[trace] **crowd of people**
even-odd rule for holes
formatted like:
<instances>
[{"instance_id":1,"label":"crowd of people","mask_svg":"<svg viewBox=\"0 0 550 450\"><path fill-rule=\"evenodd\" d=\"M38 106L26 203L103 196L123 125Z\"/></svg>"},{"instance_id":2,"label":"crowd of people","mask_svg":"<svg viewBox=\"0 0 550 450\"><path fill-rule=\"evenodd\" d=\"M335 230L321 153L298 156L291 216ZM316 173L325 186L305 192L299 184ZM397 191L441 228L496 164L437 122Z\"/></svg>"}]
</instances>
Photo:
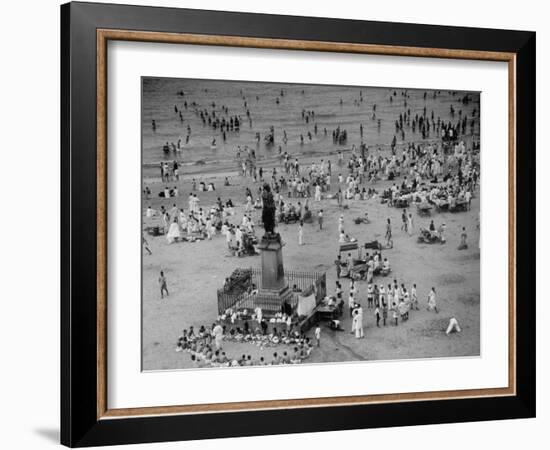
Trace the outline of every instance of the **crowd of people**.
<instances>
[{"instance_id":1,"label":"crowd of people","mask_svg":"<svg viewBox=\"0 0 550 450\"><path fill-rule=\"evenodd\" d=\"M338 163L340 172L347 165L347 175L338 174L335 192L331 192L333 170L331 159L312 162L302 168L297 158L291 158L288 153L281 154L282 168L274 167L269 170L256 166L255 151L245 146L246 157L241 175L245 177L249 176L259 183L256 195L247 187L245 195L245 213L240 224L232 224L226 219L234 212L231 199L225 205L218 199L217 204L203 211L198 205L199 200L195 193L190 193L188 213L183 208L160 211L165 231L170 242L176 241L184 234L210 239L217 231L227 237L228 247L242 248L241 232L254 234L253 211L262 208L262 191L264 182L269 184L276 203L278 220L311 223L314 219L311 209L310 200L317 204L324 199L336 199L339 206L344 207L344 200L365 200L378 197L378 191L373 187L364 184L375 184L379 179L393 180L403 175L401 183L394 182L381 196L381 200L391 206L406 207L414 203L421 213L435 206L438 211L445 210L453 211L469 209L479 181L479 159L474 147L467 149L463 141L450 145L441 141L437 144L409 144L403 149L400 159L394 151L391 155L383 155L379 147L370 150L363 144L358 148L353 144L347 164L342 152L338 151ZM179 180L178 164L175 160L172 165L161 163L161 177L162 181ZM174 198L179 196L177 185L170 189L167 185L158 195L165 198ZM403 227L410 235L413 231L413 217L411 212L403 220ZM214 183L201 181L198 186L198 191L215 191ZM349 242L354 240L339 227L339 243ZM158 213L148 208L147 217ZM148 199L151 191L146 186L145 193ZM197 190L197 182L193 179L193 191ZM311 111L306 117L315 117ZM322 214L318 214L316 219L321 220ZM303 228L299 234L303 237Z\"/></svg>"},{"instance_id":2,"label":"crowd of people","mask_svg":"<svg viewBox=\"0 0 550 450\"><path fill-rule=\"evenodd\" d=\"M279 331L274 327L269 334L266 327L257 326L254 330L250 327L248 322L244 322L244 327L224 325L222 321L218 321L209 328L202 325L196 332L193 326L183 330L176 344L176 352L188 352L192 361L197 367L222 367L275 365L284 364L300 364L310 356L313 346L310 338L296 331ZM253 352L255 354L244 354L240 356L228 355L223 346L229 342L244 342L257 346L259 351ZM271 358L262 355L264 349L271 348L279 351L273 352Z\"/></svg>"},{"instance_id":3,"label":"crowd of people","mask_svg":"<svg viewBox=\"0 0 550 450\"><path fill-rule=\"evenodd\" d=\"M359 293L359 285L355 280L351 279L349 284L347 304L351 323L351 332L358 339L364 337L364 308L372 310L376 327L389 325L398 326L399 322L409 321L411 311L420 311L420 306L416 283L412 283L408 290L404 283L398 284L397 279L386 286L382 283L378 285L371 280L366 284L366 292ZM344 306L343 291L341 281L336 281L334 294L323 299L326 306L334 306L338 308L339 316L343 314ZM432 287L427 295L426 310L439 312L435 287ZM333 319L331 323L331 329L343 331L340 319Z\"/></svg>"},{"instance_id":4,"label":"crowd of people","mask_svg":"<svg viewBox=\"0 0 550 450\"><path fill-rule=\"evenodd\" d=\"M181 161L160 162L160 177L163 184L168 184L157 193L159 197L176 201L171 208L161 205L159 210L147 207L144 215L149 219L160 218L167 242L210 239L217 235L223 235L228 251L237 255L256 254L258 213L263 207L262 194L265 184L269 185L274 198L277 221L297 224L298 245L305 245L304 224L316 221L323 231L324 201L333 200L343 213L347 201L363 201L377 199L391 207L401 207L401 230L411 236L416 226L411 207L416 205L420 212L424 207L442 211L469 210L478 186L480 174L478 144L471 139L465 140L468 127L473 135L476 111L469 117L451 106L451 120L445 121L424 109L423 114L412 114L407 104L407 96L402 94L404 108L395 120L395 135L388 145L367 146L363 141L364 129L360 123L361 142L346 149L329 152L321 158L310 157L306 162L279 147L278 161L265 162L258 158L253 144L235 149L238 173L244 183L242 198L222 200L220 195L212 205L201 206L199 196L201 192L224 192L212 182L192 180L186 207L179 206L181 179ZM201 326L197 332L191 327L183 331L176 344L176 352L188 352L196 367L247 366L300 363L308 358L314 347L312 339L286 326L267 333L260 320L257 327L228 325L221 320L209 328ZM421 308L416 284L374 282L376 276L388 276L392 270L388 257L382 254L381 248L354 259L350 252L343 261L339 254L336 262L337 282L335 293L324 300L328 306L336 305L343 313L345 306L340 278L343 266L350 269L359 263L365 266L361 278L366 292L359 293L359 283L351 275L347 302L351 332L358 339L365 338L366 310L370 310L376 327L397 326ZM223 105L213 104L202 106L194 102L184 102L184 110L190 108L203 124L222 134L224 143L229 133L238 133L246 121L252 128L252 115L248 106L248 99L242 95L245 118ZM318 130L316 113L312 110L302 110L302 122L314 124L314 130L300 135L300 144L320 132L326 136L331 132L334 145L347 145L348 130L341 128ZM262 350L271 346L278 350L270 357L251 354L229 355L223 347L228 343L248 343ZM338 218L338 244L358 242L346 229L345 218L342 213ZM437 228L432 219L428 227L418 227L421 234L425 231L442 242L446 242L444 221ZM438 312L436 288L432 287L427 295L426 310ZM393 248L392 224L389 217L385 225L385 249ZM181 151L181 140L176 143L165 143L165 153ZM169 295L166 280L162 272L159 282L162 297ZM275 143L275 129L271 127L264 137L266 145ZM408 132L422 136L421 142L404 142ZM460 249L467 249L466 228L462 227ZM378 187L381 181L393 183L380 194ZM334 319L331 329L341 329L342 319ZM320 346L320 328L316 327L312 335ZM150 188L146 186L143 193L148 201L151 197ZM287 132L281 129L282 141L285 145L288 140ZM453 317L452 330L460 331L457 320ZM182 110L174 105L174 111L183 121ZM188 126L185 144L189 143L192 128ZM260 134L255 133L256 149L260 142ZM398 101L397 93L393 92L390 102ZM373 105L372 120L376 120L376 105ZM227 176L223 185L231 185Z\"/></svg>"}]
</instances>

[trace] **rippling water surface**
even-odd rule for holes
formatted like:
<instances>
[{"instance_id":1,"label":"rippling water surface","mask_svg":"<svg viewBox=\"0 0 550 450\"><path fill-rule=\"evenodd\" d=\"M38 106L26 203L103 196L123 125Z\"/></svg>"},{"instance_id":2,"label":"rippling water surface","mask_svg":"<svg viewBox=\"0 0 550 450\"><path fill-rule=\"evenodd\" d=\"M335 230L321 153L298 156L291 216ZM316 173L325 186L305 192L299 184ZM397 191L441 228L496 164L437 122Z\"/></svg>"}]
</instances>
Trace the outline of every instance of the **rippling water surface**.
<instances>
[{"instance_id":1,"label":"rippling water surface","mask_svg":"<svg viewBox=\"0 0 550 450\"><path fill-rule=\"evenodd\" d=\"M157 166L160 161L178 159L186 165L207 164L210 169L225 167L235 160L238 146L248 146L254 149L259 160L278 155L279 148L291 154L320 154L346 148L365 142L368 146L389 145L395 133L395 120L410 108L412 117L423 114L425 107L428 119L432 117L456 123L459 109L471 119L473 110L477 110L475 132L479 134L479 93L436 91L431 90L290 84L163 78L142 78L142 160L144 167ZM227 132L225 143L220 131L204 124L196 111L205 109L221 117L240 116L242 120L239 132ZM348 132L347 144L343 145L333 144L332 131L338 127ZM164 154L163 147L166 142L176 144L181 139L181 151ZM263 140L272 125L274 129L275 144L267 147ZM406 128L405 140L421 141L421 134ZM302 117L302 110L315 111L315 118L307 123ZM471 100L466 106L460 101L467 93ZM191 130L189 142L184 145L189 126ZM258 131L261 137L259 145L254 137ZM454 117L450 113L451 104L456 111ZM283 130L287 135L287 143L283 143ZM252 122L251 126L246 113L248 108ZM300 144L300 135L304 135L304 145ZM313 135L311 141L307 135L308 131ZM151 126L154 119L156 124L156 130ZM363 124L363 137L359 134ZM226 114L221 107L229 108ZM317 133L313 130L317 123ZM211 146L214 139L217 145Z\"/></svg>"}]
</instances>

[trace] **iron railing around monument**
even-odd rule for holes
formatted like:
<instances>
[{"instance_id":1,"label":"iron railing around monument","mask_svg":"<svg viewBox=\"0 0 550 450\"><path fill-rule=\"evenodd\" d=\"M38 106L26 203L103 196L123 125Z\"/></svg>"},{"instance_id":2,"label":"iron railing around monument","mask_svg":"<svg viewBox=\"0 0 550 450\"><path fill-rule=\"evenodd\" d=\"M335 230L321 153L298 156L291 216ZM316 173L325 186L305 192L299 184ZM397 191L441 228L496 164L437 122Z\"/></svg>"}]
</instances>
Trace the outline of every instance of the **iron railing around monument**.
<instances>
[{"instance_id":1,"label":"iron railing around monument","mask_svg":"<svg viewBox=\"0 0 550 450\"><path fill-rule=\"evenodd\" d=\"M236 274L238 274L236 282L226 283L223 288L217 290L218 314L222 314L229 309L234 307L249 293L254 289L252 273L252 269L249 268L245 269L239 268L234 271L231 278Z\"/></svg>"},{"instance_id":2,"label":"iron railing around monument","mask_svg":"<svg viewBox=\"0 0 550 450\"><path fill-rule=\"evenodd\" d=\"M242 282L239 290L229 292L224 289L219 289L217 293L218 301L218 314L222 314L229 309L245 310L243 309L254 310L257 306L263 310L270 311L274 310L274 306L270 303L264 305L261 298L256 299L253 290L261 287L261 269L257 268L252 268L248 269L239 269L243 272L251 273L245 285ZM296 308L299 294L306 295L315 294L317 305L326 295L326 274L319 272L313 272L290 270L285 270L285 279L289 288L294 292L290 299L290 303L293 309Z\"/></svg>"}]
</instances>

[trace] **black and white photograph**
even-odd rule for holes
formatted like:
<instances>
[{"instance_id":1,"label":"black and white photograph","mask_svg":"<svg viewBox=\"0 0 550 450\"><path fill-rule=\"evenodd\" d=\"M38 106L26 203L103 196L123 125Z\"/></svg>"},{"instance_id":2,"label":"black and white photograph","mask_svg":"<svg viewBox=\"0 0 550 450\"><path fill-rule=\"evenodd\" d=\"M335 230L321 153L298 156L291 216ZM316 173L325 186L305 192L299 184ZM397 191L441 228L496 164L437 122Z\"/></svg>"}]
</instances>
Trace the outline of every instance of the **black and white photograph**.
<instances>
[{"instance_id":1,"label":"black and white photograph","mask_svg":"<svg viewBox=\"0 0 550 450\"><path fill-rule=\"evenodd\" d=\"M1 448L12 450L125 446L129 449L248 450L375 448L415 450L485 448L516 450L530 441L547 442L550 423L550 358L546 274L550 271L549 185L545 180L550 154L543 142L550 115L548 10L543 2L495 3L465 0L451 9L434 0L374 2L343 0L336 2L189 0L30 1L5 3L2 37L5 68L2 72L4 239L2 414Z\"/></svg>"},{"instance_id":2,"label":"black and white photograph","mask_svg":"<svg viewBox=\"0 0 550 450\"><path fill-rule=\"evenodd\" d=\"M262 82L142 77L142 370L160 370L306 364L426 358L477 357L480 352L480 93L448 90L268 83Z\"/></svg>"}]
</instances>

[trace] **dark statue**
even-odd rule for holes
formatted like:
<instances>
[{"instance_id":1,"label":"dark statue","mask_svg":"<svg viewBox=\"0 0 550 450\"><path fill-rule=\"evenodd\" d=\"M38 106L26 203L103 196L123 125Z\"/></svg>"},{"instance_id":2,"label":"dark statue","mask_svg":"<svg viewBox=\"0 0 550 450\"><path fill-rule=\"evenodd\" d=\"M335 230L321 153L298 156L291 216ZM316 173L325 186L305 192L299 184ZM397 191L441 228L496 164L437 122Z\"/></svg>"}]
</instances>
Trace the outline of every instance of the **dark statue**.
<instances>
[{"instance_id":1,"label":"dark statue","mask_svg":"<svg viewBox=\"0 0 550 450\"><path fill-rule=\"evenodd\" d=\"M274 234L275 224L275 215L276 209L275 204L271 190L269 184L264 184L262 195L263 206L262 215L262 220L266 236L267 235Z\"/></svg>"}]
</instances>

